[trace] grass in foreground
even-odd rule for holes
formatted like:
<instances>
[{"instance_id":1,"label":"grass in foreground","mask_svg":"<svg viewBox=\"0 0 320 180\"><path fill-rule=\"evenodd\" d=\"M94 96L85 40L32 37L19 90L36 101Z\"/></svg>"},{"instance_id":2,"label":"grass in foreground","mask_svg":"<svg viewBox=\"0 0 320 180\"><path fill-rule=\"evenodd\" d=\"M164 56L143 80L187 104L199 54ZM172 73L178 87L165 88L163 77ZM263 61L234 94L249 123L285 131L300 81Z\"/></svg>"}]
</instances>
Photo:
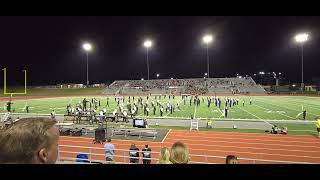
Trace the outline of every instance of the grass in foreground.
<instances>
[{"instance_id":1,"label":"grass in foreground","mask_svg":"<svg viewBox=\"0 0 320 180\"><path fill-rule=\"evenodd\" d=\"M287 135L306 135L317 136L317 133L315 125L311 124L304 124L284 123L276 123L274 124L281 128L284 127L288 127L288 130L289 134ZM265 134L268 132L264 132L268 129L265 130L257 129L243 129L223 128L214 128L210 129L203 127L199 127L199 130L202 131L224 132L230 132L251 133L261 133ZM173 129L180 130L190 130L190 127L174 126L162 126L150 125L149 128ZM120 127L121 124L125 127L132 127L132 123L109 123L108 121L108 127ZM97 127L96 123L94 126L90 125L86 125L89 127Z\"/></svg>"}]
</instances>

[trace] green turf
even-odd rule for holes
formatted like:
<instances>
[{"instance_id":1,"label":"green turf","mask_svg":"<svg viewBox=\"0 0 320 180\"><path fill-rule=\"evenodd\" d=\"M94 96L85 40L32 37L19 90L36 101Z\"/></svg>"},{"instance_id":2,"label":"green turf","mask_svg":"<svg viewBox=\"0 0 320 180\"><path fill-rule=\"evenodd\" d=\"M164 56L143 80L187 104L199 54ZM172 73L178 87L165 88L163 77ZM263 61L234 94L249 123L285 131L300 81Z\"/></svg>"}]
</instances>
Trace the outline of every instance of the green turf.
<instances>
[{"instance_id":1,"label":"green turf","mask_svg":"<svg viewBox=\"0 0 320 180\"><path fill-rule=\"evenodd\" d=\"M288 129L289 135L311 135L317 137L317 134L315 125L311 124L307 124L287 123L275 123L278 127L282 128L283 127L287 127ZM266 134L264 133L269 133L264 130L258 129L243 129L223 128L211 128L213 129L204 128L200 127L199 130L202 131L224 132L232 132L253 133L261 133ZM180 130L190 130L190 127L174 126L162 126L150 125L149 128L173 129ZM121 124L125 127L132 127L132 123L121 123L123 122L115 123L109 122L107 127L120 127ZM93 125L86 125L89 127L93 127L91 126ZM97 127L96 123L93 126Z\"/></svg>"},{"instance_id":2,"label":"green turf","mask_svg":"<svg viewBox=\"0 0 320 180\"><path fill-rule=\"evenodd\" d=\"M47 88L33 88L27 89L27 92L28 96L72 96L91 95L101 95L102 93L105 89L104 87L96 87L92 88L66 88L62 89L54 88L51 89ZM7 90L7 93L22 92L24 92L24 89L18 88L10 88L10 86ZM3 89L0 89L0 97L3 97ZM9 97L9 95L5 96L8 97Z\"/></svg>"},{"instance_id":3,"label":"green turf","mask_svg":"<svg viewBox=\"0 0 320 180\"><path fill-rule=\"evenodd\" d=\"M252 96L253 104L249 105L249 96L238 96L239 101L239 105L229 108L229 114L228 118L235 119L268 120L295 120L298 113L301 111L302 104L307 111L307 120L313 120L317 117L320 117L320 97L272 96ZM26 99L14 101L12 108L17 113L26 113L22 110L27 103L29 106L30 113L49 114L54 109L57 114L66 114L66 104L71 103L74 107L79 101L82 105L82 100L84 96L78 97L51 98L27 100ZM210 108L207 107L206 96L201 98L201 104L199 108L194 105L189 106L189 97L185 106L180 96L176 96L174 100L171 98L170 102L179 103L180 105L180 110L170 114L170 111L164 113L164 117L176 118L190 118L192 114L199 118L206 118L219 119L223 110L224 102L224 97L219 97L222 101L221 110L212 103ZM101 107L98 108L98 111L105 107L108 113L118 108L113 96L109 96L109 107L106 106L106 96L94 96L101 100ZM154 117L159 117L160 115L159 108L158 106L155 116L153 114L151 106L151 102L155 97L149 97L149 106L150 110L149 114L149 118ZM5 112L5 102L0 102L0 112ZM169 99L167 95L166 99L162 98L160 103L165 104ZM143 111L140 105L138 115L143 116ZM245 106L242 106L242 99L245 99ZM128 102L128 97L126 97L124 102ZM135 100L136 102L139 96L135 96ZM144 101L147 99L144 96ZM92 97L86 96L88 98ZM132 97L131 102L132 104Z\"/></svg>"}]
</instances>

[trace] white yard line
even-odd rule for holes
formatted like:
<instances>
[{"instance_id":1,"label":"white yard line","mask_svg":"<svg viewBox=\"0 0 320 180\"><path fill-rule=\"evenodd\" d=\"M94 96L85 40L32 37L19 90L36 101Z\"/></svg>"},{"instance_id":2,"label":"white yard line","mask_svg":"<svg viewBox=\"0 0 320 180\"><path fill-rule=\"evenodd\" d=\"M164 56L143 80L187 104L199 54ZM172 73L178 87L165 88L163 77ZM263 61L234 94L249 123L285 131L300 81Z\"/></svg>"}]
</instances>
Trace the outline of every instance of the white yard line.
<instances>
[{"instance_id":1,"label":"white yard line","mask_svg":"<svg viewBox=\"0 0 320 180\"><path fill-rule=\"evenodd\" d=\"M163 143L167 137L170 133L172 129L170 129L167 133L163 140L160 142Z\"/></svg>"},{"instance_id":2,"label":"white yard line","mask_svg":"<svg viewBox=\"0 0 320 180\"><path fill-rule=\"evenodd\" d=\"M73 98L70 98L70 99L68 104L72 104Z\"/></svg>"},{"instance_id":3,"label":"white yard line","mask_svg":"<svg viewBox=\"0 0 320 180\"><path fill-rule=\"evenodd\" d=\"M65 107L61 108L55 108L57 107L53 108L48 108L53 110L54 109L65 109Z\"/></svg>"},{"instance_id":4,"label":"white yard line","mask_svg":"<svg viewBox=\"0 0 320 180\"><path fill-rule=\"evenodd\" d=\"M273 110L266 108L263 107L255 104L252 104L262 109L268 110L269 111L273 111ZM288 117L292 119L296 119L295 118L284 114L278 113L280 115Z\"/></svg>"},{"instance_id":5,"label":"white yard line","mask_svg":"<svg viewBox=\"0 0 320 180\"><path fill-rule=\"evenodd\" d=\"M298 112L302 112L299 110L293 109L278 105L268 102L263 102L274 106L282 107L280 108L286 108L286 109ZM308 112L307 113L307 114L311 114L316 116L320 116L320 115L315 114ZM257 101L262 102L262 101L257 100Z\"/></svg>"},{"instance_id":6,"label":"white yard line","mask_svg":"<svg viewBox=\"0 0 320 180\"><path fill-rule=\"evenodd\" d=\"M314 110L320 111L320 109L318 108L312 107L313 105L303 102L300 102L299 104L299 102L288 99L287 100L291 102L289 103L293 103L298 105L302 105L303 103L303 106L306 106L311 109L316 109Z\"/></svg>"},{"instance_id":7,"label":"white yard line","mask_svg":"<svg viewBox=\"0 0 320 180\"><path fill-rule=\"evenodd\" d=\"M59 109L57 110L61 109L65 109L65 107L61 107L63 108L52 108L40 110L37 110L37 114L39 112L49 111L47 110Z\"/></svg>"},{"instance_id":8,"label":"white yard line","mask_svg":"<svg viewBox=\"0 0 320 180\"><path fill-rule=\"evenodd\" d=\"M285 96L287 97L283 97L281 98L289 101L294 102L298 104L304 103L305 104L312 106L320 106L320 104L315 104L310 102L306 102L306 100L302 99L304 100L300 99L293 99L290 97L289 97ZM320 108L316 108L319 110L320 110ZM312 99L313 102L315 99Z\"/></svg>"},{"instance_id":9,"label":"white yard line","mask_svg":"<svg viewBox=\"0 0 320 180\"><path fill-rule=\"evenodd\" d=\"M194 115L193 114L194 119L197 111L195 110L197 110L197 106L195 106Z\"/></svg>"},{"instance_id":10,"label":"white yard line","mask_svg":"<svg viewBox=\"0 0 320 180\"><path fill-rule=\"evenodd\" d=\"M246 110L236 106L237 108L248 113L249 114L259 119L263 119L257 116L252 113L250 113L250 112Z\"/></svg>"},{"instance_id":11,"label":"white yard line","mask_svg":"<svg viewBox=\"0 0 320 180\"><path fill-rule=\"evenodd\" d=\"M220 117L224 114L218 106L215 106L217 110L218 109L221 114L219 117Z\"/></svg>"}]
</instances>

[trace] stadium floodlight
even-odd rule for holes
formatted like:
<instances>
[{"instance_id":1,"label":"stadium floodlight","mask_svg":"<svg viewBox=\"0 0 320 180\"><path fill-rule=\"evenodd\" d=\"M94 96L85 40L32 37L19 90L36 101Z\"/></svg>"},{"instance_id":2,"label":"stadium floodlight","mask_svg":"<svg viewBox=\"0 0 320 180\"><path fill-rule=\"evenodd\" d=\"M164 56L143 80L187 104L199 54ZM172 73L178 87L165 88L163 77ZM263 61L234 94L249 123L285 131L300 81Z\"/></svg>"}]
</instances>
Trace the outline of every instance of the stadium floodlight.
<instances>
[{"instance_id":1,"label":"stadium floodlight","mask_svg":"<svg viewBox=\"0 0 320 180\"><path fill-rule=\"evenodd\" d=\"M264 72L259 72L260 75L264 75L266 73Z\"/></svg>"},{"instance_id":2,"label":"stadium floodlight","mask_svg":"<svg viewBox=\"0 0 320 180\"><path fill-rule=\"evenodd\" d=\"M88 70L88 52L92 50L92 45L89 43L84 43L82 46L85 51L86 51L87 59L87 85L89 85L89 81Z\"/></svg>"},{"instance_id":3,"label":"stadium floodlight","mask_svg":"<svg viewBox=\"0 0 320 180\"><path fill-rule=\"evenodd\" d=\"M156 77L159 78L159 74L156 74Z\"/></svg>"},{"instance_id":4,"label":"stadium floodlight","mask_svg":"<svg viewBox=\"0 0 320 180\"><path fill-rule=\"evenodd\" d=\"M173 80L172 76L171 79L172 80Z\"/></svg>"},{"instance_id":5,"label":"stadium floodlight","mask_svg":"<svg viewBox=\"0 0 320 180\"><path fill-rule=\"evenodd\" d=\"M203 74L206 76L209 74L205 73Z\"/></svg>"},{"instance_id":6,"label":"stadium floodlight","mask_svg":"<svg viewBox=\"0 0 320 180\"><path fill-rule=\"evenodd\" d=\"M144 79L145 78L141 78L142 82Z\"/></svg>"},{"instance_id":7,"label":"stadium floodlight","mask_svg":"<svg viewBox=\"0 0 320 180\"><path fill-rule=\"evenodd\" d=\"M208 44L212 42L213 38L212 35L206 35L204 36L203 37L203 41L206 45L207 49L206 48L207 52L207 68L208 78L210 78L210 74L209 61L208 45Z\"/></svg>"},{"instance_id":8,"label":"stadium floodlight","mask_svg":"<svg viewBox=\"0 0 320 180\"><path fill-rule=\"evenodd\" d=\"M147 53L147 67L148 79L149 81L149 66L148 53L149 49L152 45L152 41L151 40L147 40L143 42L145 43L143 44L146 49Z\"/></svg>"},{"instance_id":9,"label":"stadium floodlight","mask_svg":"<svg viewBox=\"0 0 320 180\"><path fill-rule=\"evenodd\" d=\"M305 33L299 33L301 34L297 34L295 37L295 41L301 45L301 90L304 91L304 77L303 73L304 75L303 68L304 70L303 65L303 44L308 40L309 36L309 34Z\"/></svg>"},{"instance_id":10,"label":"stadium floodlight","mask_svg":"<svg viewBox=\"0 0 320 180\"><path fill-rule=\"evenodd\" d=\"M152 45L152 41L148 40L147 39L144 43L144 45L146 48L150 48Z\"/></svg>"},{"instance_id":11,"label":"stadium floodlight","mask_svg":"<svg viewBox=\"0 0 320 180\"><path fill-rule=\"evenodd\" d=\"M294 84L291 86L296 87L296 85Z\"/></svg>"},{"instance_id":12,"label":"stadium floodlight","mask_svg":"<svg viewBox=\"0 0 320 180\"><path fill-rule=\"evenodd\" d=\"M86 51L91 51L92 47L90 43L84 43L83 45L83 49Z\"/></svg>"},{"instance_id":13,"label":"stadium floodlight","mask_svg":"<svg viewBox=\"0 0 320 180\"><path fill-rule=\"evenodd\" d=\"M301 34L297 34L295 37L295 41L298 43L303 43L308 40L309 35L306 33L299 33Z\"/></svg>"},{"instance_id":14,"label":"stadium floodlight","mask_svg":"<svg viewBox=\"0 0 320 180\"><path fill-rule=\"evenodd\" d=\"M205 35L203 38L203 42L207 44L211 42L212 42L213 38L212 35Z\"/></svg>"}]
</instances>

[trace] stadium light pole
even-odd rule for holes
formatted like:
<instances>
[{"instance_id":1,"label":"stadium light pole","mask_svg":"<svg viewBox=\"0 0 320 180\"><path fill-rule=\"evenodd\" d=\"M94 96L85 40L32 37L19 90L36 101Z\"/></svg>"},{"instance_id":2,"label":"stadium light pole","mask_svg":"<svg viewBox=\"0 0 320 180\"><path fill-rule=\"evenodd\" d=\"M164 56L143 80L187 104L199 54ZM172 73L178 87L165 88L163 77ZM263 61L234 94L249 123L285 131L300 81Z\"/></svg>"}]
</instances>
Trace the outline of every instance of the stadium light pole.
<instances>
[{"instance_id":1,"label":"stadium light pole","mask_svg":"<svg viewBox=\"0 0 320 180\"><path fill-rule=\"evenodd\" d=\"M90 50L91 52L92 47L90 43L85 43L83 44L83 48L86 52L87 58L87 85L89 85L89 81L88 70L88 54Z\"/></svg>"},{"instance_id":2,"label":"stadium light pole","mask_svg":"<svg viewBox=\"0 0 320 180\"><path fill-rule=\"evenodd\" d=\"M203 37L203 41L206 45L207 51L207 68L208 78L210 78L209 62L208 45L210 42L211 44L213 37L212 39L212 35L206 35Z\"/></svg>"},{"instance_id":3,"label":"stadium light pole","mask_svg":"<svg viewBox=\"0 0 320 180\"><path fill-rule=\"evenodd\" d=\"M301 34L297 34L295 37L295 41L301 45L301 90L304 91L304 75L303 68L304 70L303 65L303 47L304 43L308 40L309 35L306 33L299 33Z\"/></svg>"},{"instance_id":4,"label":"stadium light pole","mask_svg":"<svg viewBox=\"0 0 320 180\"><path fill-rule=\"evenodd\" d=\"M149 49L152 45L152 41L148 40L147 39L144 43L144 47L146 48L147 52L147 65L148 79L149 81L149 67L148 52Z\"/></svg>"}]
</instances>

